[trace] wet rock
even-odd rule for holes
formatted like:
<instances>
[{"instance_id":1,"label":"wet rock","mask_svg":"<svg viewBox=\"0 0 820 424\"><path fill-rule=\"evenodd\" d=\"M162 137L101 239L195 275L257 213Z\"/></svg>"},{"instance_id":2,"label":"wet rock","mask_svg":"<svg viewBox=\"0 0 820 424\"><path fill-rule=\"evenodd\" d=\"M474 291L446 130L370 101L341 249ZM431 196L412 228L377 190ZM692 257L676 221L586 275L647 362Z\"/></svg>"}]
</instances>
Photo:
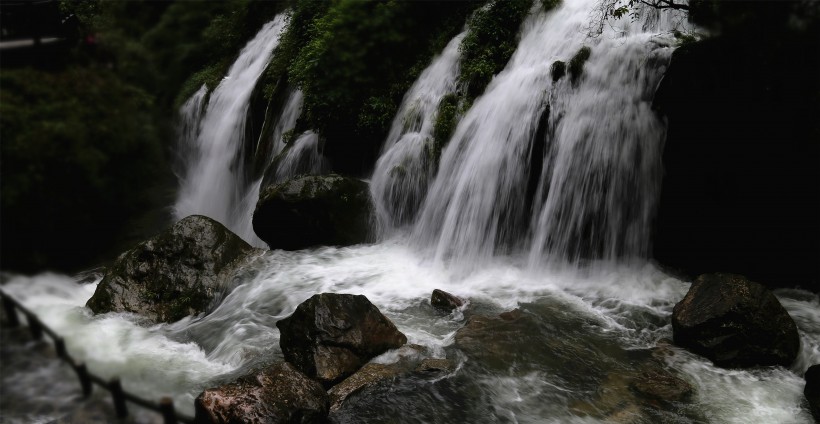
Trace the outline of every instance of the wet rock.
<instances>
[{"instance_id":1,"label":"wet rock","mask_svg":"<svg viewBox=\"0 0 820 424\"><path fill-rule=\"evenodd\" d=\"M669 402L685 402L690 400L693 390L692 386L684 380L661 368L655 368L643 372L632 381L629 386L636 393L648 399Z\"/></svg>"},{"instance_id":2,"label":"wet rock","mask_svg":"<svg viewBox=\"0 0 820 424\"><path fill-rule=\"evenodd\" d=\"M591 50L588 46L584 46L570 59L568 66L568 72L571 80L573 84L577 83L583 72L583 68L585 64L591 56Z\"/></svg>"},{"instance_id":3,"label":"wet rock","mask_svg":"<svg viewBox=\"0 0 820 424\"><path fill-rule=\"evenodd\" d=\"M438 289L436 289L432 292L431 301L431 306L448 313L464 305L465 301L459 297Z\"/></svg>"},{"instance_id":4,"label":"wet rock","mask_svg":"<svg viewBox=\"0 0 820 424\"><path fill-rule=\"evenodd\" d=\"M361 180L334 175L325 176L301 176L277 185L269 185L262 191L253 216L253 228L257 235L273 249L296 250L318 245L351 245L368 241L373 209L368 184Z\"/></svg>"},{"instance_id":5,"label":"wet rock","mask_svg":"<svg viewBox=\"0 0 820 424\"><path fill-rule=\"evenodd\" d=\"M195 423L308 423L323 422L329 411L329 398L323 387L300 372L288 363L280 362L255 374L243 377L234 382L215 388L207 389L195 399Z\"/></svg>"},{"instance_id":6,"label":"wet rock","mask_svg":"<svg viewBox=\"0 0 820 424\"><path fill-rule=\"evenodd\" d=\"M338 410L349 397L365 389L373 387L396 377L402 373L402 366L395 364L381 364L371 363L364 366L352 375L330 389L328 392L330 399L330 407L331 411Z\"/></svg>"},{"instance_id":7,"label":"wet rock","mask_svg":"<svg viewBox=\"0 0 820 424\"><path fill-rule=\"evenodd\" d=\"M455 364L451 360L444 358L426 358L416 367L415 371L419 373L434 374L445 374L453 372L455 369Z\"/></svg>"},{"instance_id":8,"label":"wet rock","mask_svg":"<svg viewBox=\"0 0 820 424\"><path fill-rule=\"evenodd\" d=\"M125 252L106 270L103 278L87 305L94 313L119 312L130 312L139 314L153 322L173 322L187 316L204 312L224 290L224 277L232 271L241 260L253 251L251 246L217 222L204 216L192 215L178 222L169 229Z\"/></svg>"},{"instance_id":9,"label":"wet rock","mask_svg":"<svg viewBox=\"0 0 820 424\"><path fill-rule=\"evenodd\" d=\"M804 376L806 383L804 390L804 394L807 400L808 400L809 408L816 422L820 422L820 364L816 364L809 367Z\"/></svg>"},{"instance_id":10,"label":"wet rock","mask_svg":"<svg viewBox=\"0 0 820 424\"><path fill-rule=\"evenodd\" d=\"M315 295L298 306L295 312L289 317L276 323L281 333L280 343L285 359L307 375L318 380L328 388L353 373L374 357L390 349L398 348L406 343L406 336L387 318L364 296L358 295L324 293Z\"/></svg>"},{"instance_id":11,"label":"wet rock","mask_svg":"<svg viewBox=\"0 0 820 424\"><path fill-rule=\"evenodd\" d=\"M455 346L463 351L467 356L483 366L493 369L507 369L512 364L516 362L523 366L532 362L531 358L540 358L543 351L548 348L539 336L543 334L542 329L536 317L519 309L500 314L496 318L482 315L472 315L464 326L455 333ZM532 341L538 338L538 342Z\"/></svg>"},{"instance_id":12,"label":"wet rock","mask_svg":"<svg viewBox=\"0 0 820 424\"><path fill-rule=\"evenodd\" d=\"M551 77L553 82L556 82L563 77L566 73L566 66L565 62L561 61L556 61L550 66L550 71Z\"/></svg>"},{"instance_id":13,"label":"wet rock","mask_svg":"<svg viewBox=\"0 0 820 424\"><path fill-rule=\"evenodd\" d=\"M733 368L774 365L789 366L796 358L799 348L799 337L795 323L773 294L760 284L748 280L742 276L730 274L705 274L697 278L684 298L674 307L672 321L674 343L710 359L718 366Z\"/></svg>"}]
</instances>

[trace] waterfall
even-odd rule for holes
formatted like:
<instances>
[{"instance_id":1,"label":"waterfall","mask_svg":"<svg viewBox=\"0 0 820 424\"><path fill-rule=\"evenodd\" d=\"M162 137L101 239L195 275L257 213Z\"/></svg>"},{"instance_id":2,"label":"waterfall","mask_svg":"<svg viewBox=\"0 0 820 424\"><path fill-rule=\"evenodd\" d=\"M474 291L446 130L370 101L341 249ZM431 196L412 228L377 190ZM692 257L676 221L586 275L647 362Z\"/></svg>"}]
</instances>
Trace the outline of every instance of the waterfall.
<instances>
[{"instance_id":1,"label":"waterfall","mask_svg":"<svg viewBox=\"0 0 820 424\"><path fill-rule=\"evenodd\" d=\"M283 182L290 178L300 175L309 174L313 175L325 173L328 168L326 161L319 151L319 136L315 133L311 131L307 131L298 137L289 148L282 152L281 156L274 161L275 171L274 177L271 182L276 183Z\"/></svg>"},{"instance_id":2,"label":"waterfall","mask_svg":"<svg viewBox=\"0 0 820 424\"><path fill-rule=\"evenodd\" d=\"M443 51L422 73L404 97L382 149L383 153L377 162L371 181L371 191L375 204L378 221L383 232L405 223L413 218L426 193L429 175L433 164L429 154L433 147L433 132L440 102L444 96L455 91L458 73L459 47L466 33L461 33L448 43Z\"/></svg>"},{"instance_id":3,"label":"waterfall","mask_svg":"<svg viewBox=\"0 0 820 424\"><path fill-rule=\"evenodd\" d=\"M258 184L250 179L243 165L245 126L250 99L258 79L268 63L286 23L286 14L280 14L264 26L259 32L243 49L223 80L210 95L207 105L203 105L206 90L200 89L181 109L181 150L184 163L180 181L180 189L174 209L175 218L180 219L192 214L206 215L220 222L244 239L258 246L265 246L253 233L251 220L259 189Z\"/></svg>"},{"instance_id":4,"label":"waterfall","mask_svg":"<svg viewBox=\"0 0 820 424\"><path fill-rule=\"evenodd\" d=\"M651 98L672 50L668 37L655 37L658 33L672 27L671 18L645 12L643 21L627 23L622 30L605 32L598 40L586 35L590 12L597 0L566 1L554 11L531 13L522 26L519 46L504 70L498 74L462 119L442 155L439 171L420 210L412 235L417 244L431 248L436 261L457 258L466 264L477 263L504 249L528 250L536 262L543 255L573 259L588 257L609 259L645 254L648 250L648 230L658 192L664 124L651 110ZM585 45L591 48L591 56L577 81L568 75L554 82L549 69L555 61L568 62Z\"/></svg>"}]
</instances>

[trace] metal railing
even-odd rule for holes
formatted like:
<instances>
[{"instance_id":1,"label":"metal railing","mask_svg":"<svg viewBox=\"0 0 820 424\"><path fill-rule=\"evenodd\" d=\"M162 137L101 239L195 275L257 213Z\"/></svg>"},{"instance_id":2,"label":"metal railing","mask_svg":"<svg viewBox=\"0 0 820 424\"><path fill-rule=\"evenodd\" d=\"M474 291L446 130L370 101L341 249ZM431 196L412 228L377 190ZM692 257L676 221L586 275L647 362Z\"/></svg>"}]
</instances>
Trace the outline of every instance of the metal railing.
<instances>
[{"instance_id":1,"label":"metal railing","mask_svg":"<svg viewBox=\"0 0 820 424\"><path fill-rule=\"evenodd\" d=\"M83 396L87 399L92 393L94 383L95 384L109 391L111 395L117 417L122 419L128 415L127 401L161 414L165 424L188 423L194 423L194 418L176 412L171 398L165 397L156 402L139 397L123 390L120 379L115 377L107 381L103 378L89 372L85 364L72 358L67 351L64 339L46 325L32 312L4 291L0 290L3 309L8 320L8 326L13 328L21 326L18 311L24 315L32 338L41 341L46 334L53 342L57 356L71 366L77 374L82 388Z\"/></svg>"}]
</instances>

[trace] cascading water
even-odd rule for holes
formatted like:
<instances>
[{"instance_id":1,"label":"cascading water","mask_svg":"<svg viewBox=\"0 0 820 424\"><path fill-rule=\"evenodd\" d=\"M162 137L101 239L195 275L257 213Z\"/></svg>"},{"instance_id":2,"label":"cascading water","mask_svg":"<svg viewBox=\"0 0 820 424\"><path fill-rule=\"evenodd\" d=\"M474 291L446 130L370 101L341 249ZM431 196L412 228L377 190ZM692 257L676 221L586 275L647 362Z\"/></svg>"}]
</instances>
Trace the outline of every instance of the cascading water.
<instances>
[{"instance_id":1,"label":"cascading water","mask_svg":"<svg viewBox=\"0 0 820 424\"><path fill-rule=\"evenodd\" d=\"M385 232L411 220L426 194L429 175L433 171L430 153L434 147L432 138L439 105L444 96L455 91L458 73L459 47L465 35L463 32L449 42L444 50L421 75L405 95L383 147L383 153L376 164L370 185L381 230Z\"/></svg>"},{"instance_id":2,"label":"cascading water","mask_svg":"<svg viewBox=\"0 0 820 424\"><path fill-rule=\"evenodd\" d=\"M121 376L126 389L148 398L172 395L180 412L193 413L193 398L205 388L229 381L257 365L282 359L276 323L313 294L325 292L364 294L408 336L408 342L424 346L429 356L456 361L456 371L431 378L418 374L396 378L375 389L363 389L353 401L331 415L333 422L483 423L702 422L739 423L811 423L802 395L802 372L820 360L820 296L795 289L775 292L801 331L801 352L793 366L731 371L714 367L708 360L662 342L671 337L670 314L689 286L643 261L587 261L567 267L530 267L517 255L505 255L499 244L505 242L524 249L532 263L566 263L583 256L612 259L645 254L647 222L654 207L663 125L647 107L670 50L668 39L651 34L663 30L662 20L626 24L631 32L591 40L584 37L585 23L594 0L565 1L552 12L535 12L525 22L518 51L462 120L450 142L413 229L412 249L400 237L370 245L261 252L231 278L236 286L212 312L173 323L145 327L135 315L114 313L95 316L84 306L99 282L76 284L72 278L46 274L33 277L7 276L3 289L22 302L65 339L69 353L105 377ZM48 422L72 412L79 389L72 379L70 367L31 368L23 365L41 355L36 343L7 343L3 339L2 422ZM454 78L451 69L435 76L425 71L413 89L429 84L428 95L407 95L397 121L403 123L415 100L426 109L412 120L417 130L392 132L373 182L381 202L392 202L387 176L397 165L418 158L402 149L416 147L417 134L428 134L438 101ZM481 363L454 344L454 333L466 325L465 315L495 315L518 307L525 318L512 322L535 323L497 336L508 345L488 345L485 351L514 360ZM627 380L645 362L673 372L694 387L691 402L639 407ZM306 132L286 150L274 145L272 154L280 153L278 169L299 173L301 158L316 158L318 137ZM575 84L569 75L553 83L549 68L555 60L567 61L586 43L593 51ZM444 315L429 306L431 290L440 288L470 300L469 310ZM185 106L191 122L199 121L206 92L202 89ZM459 41L455 39L430 68L440 65ZM394 362L398 353L388 352L374 361ZM184 126L182 134L200 133L203 126ZM97 389L95 401L106 406L107 394ZM395 211L387 211L392 226L400 223ZM468 273L456 264L457 260L470 265ZM39 412L44 403L55 408Z\"/></svg>"},{"instance_id":3,"label":"cascading water","mask_svg":"<svg viewBox=\"0 0 820 424\"><path fill-rule=\"evenodd\" d=\"M650 108L653 91L664 71L663 67L672 51L670 40L657 34L671 29L667 21L648 14L652 19L630 24L624 35L604 34L600 40L587 38L585 30L594 0L570 2L550 13L533 16L525 22L518 48L505 70L497 75L461 121L442 156L440 167L413 233L422 246L434 246L435 259L455 258L468 264L482 261L509 244L522 249L521 234L532 234L532 257L536 263L544 256L610 258L647 254L648 230L658 192L661 148L664 134L663 122ZM555 61L569 61L586 43L592 47L592 55L577 81L569 75L554 83L549 71ZM533 195L533 177L539 186Z\"/></svg>"},{"instance_id":4,"label":"cascading water","mask_svg":"<svg viewBox=\"0 0 820 424\"><path fill-rule=\"evenodd\" d=\"M307 131L298 137L289 148L286 149L278 159L274 163L275 167L275 176L272 182L277 183L283 182L292 177L305 174L318 175L327 171L328 167L326 161L319 151L319 135L311 131Z\"/></svg>"},{"instance_id":5,"label":"cascading water","mask_svg":"<svg viewBox=\"0 0 820 424\"><path fill-rule=\"evenodd\" d=\"M265 26L243 49L223 80L209 96L207 105L203 105L205 98L204 89L200 89L183 107L181 113L183 131L181 145L184 171L180 177L181 184L174 212L178 220L192 214L206 215L220 222L245 240L260 247L265 245L253 232L251 214L258 198L258 186L247 174L242 164L246 121L250 98L259 77L267 65L286 23L286 14L281 14Z\"/></svg>"}]
</instances>

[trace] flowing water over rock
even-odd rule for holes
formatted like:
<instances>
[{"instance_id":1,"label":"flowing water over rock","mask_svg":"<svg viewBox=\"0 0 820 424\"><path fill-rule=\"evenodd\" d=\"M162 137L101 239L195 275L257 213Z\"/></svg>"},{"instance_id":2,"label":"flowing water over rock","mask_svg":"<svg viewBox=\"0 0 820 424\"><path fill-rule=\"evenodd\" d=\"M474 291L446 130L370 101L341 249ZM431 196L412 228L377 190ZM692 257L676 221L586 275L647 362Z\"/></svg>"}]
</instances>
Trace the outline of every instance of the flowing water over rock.
<instances>
[{"instance_id":1,"label":"flowing water over rock","mask_svg":"<svg viewBox=\"0 0 820 424\"><path fill-rule=\"evenodd\" d=\"M811 418L802 398L803 372L820 359L820 296L795 289L775 293L797 324L802 344L797 361L789 367L729 370L714 367L710 361L670 345L672 308L687 292L689 283L669 276L647 261L649 230L657 196L664 123L649 109L653 92L673 47L663 31L670 26L656 14L627 26L626 33L606 33L599 39L586 38L585 26L594 0L567 1L550 13L533 12L523 25L519 50L462 119L442 156L438 173L428 187L423 151L441 97L455 89L458 36L407 94L375 173L372 187L387 238L377 244L260 253L231 278L236 287L214 310L173 323L145 326L137 315L114 313L95 316L84 306L99 282L78 284L72 278L45 273L34 277L9 276L3 287L66 339L68 351L105 378L120 376L126 389L151 399L169 395L181 411L192 416L194 399L204 389L230 381L260 365L283 359L276 322L290 316L298 305L315 294L327 292L364 295L430 358L447 358L456 366L443 374L410 374L365 388L329 416L332 422L482 423L623 422L810 423ZM226 206L212 213L247 239L254 237L236 217L252 213L260 183L243 179L240 145L208 145L206 123L221 90L209 94L200 89L183 108L186 124L180 129L198 163L184 178L209 193L183 187L177 213L201 204ZM3 402L3 422L47 422L65 415L67 387L52 383L71 377L63 368L5 367L31 360L33 348L3 341L3 396L22 384L31 403L18 407ZM554 82L550 70L555 61L569 62L585 44L591 53L575 82L570 73ZM274 144L271 154L315 158L319 138L307 132L284 154L284 144ZM468 304L448 314L433 307L428 300L436 288L467 300ZM282 22L278 17L253 40L267 40L257 53L264 56L275 45ZM277 140L294 124L302 103L295 91L285 109L295 114L281 117ZM414 173L409 185L388 178L399 165ZM671 400L645 399L646 392L662 393L664 388L681 394ZM373 360L384 365L397 362L403 353L393 350ZM29 411L44 403L58 406L33 419ZM652 388L652 381L674 381L674 387ZM231 128L242 125L244 113L236 113ZM248 78L241 89L252 90L256 77ZM392 231L409 222L409 235Z\"/></svg>"},{"instance_id":2,"label":"flowing water over rock","mask_svg":"<svg viewBox=\"0 0 820 424\"><path fill-rule=\"evenodd\" d=\"M258 184L250 178L244 168L245 125L251 95L259 77L267 65L286 23L286 16L282 13L265 26L245 47L220 84L207 97L203 86L182 108L181 155L184 162L179 193L174 212L177 220L193 214L201 214L215 219L253 245L264 246L263 242L254 235L251 223L251 213L258 197ZM279 131L280 137L287 127Z\"/></svg>"}]
</instances>

